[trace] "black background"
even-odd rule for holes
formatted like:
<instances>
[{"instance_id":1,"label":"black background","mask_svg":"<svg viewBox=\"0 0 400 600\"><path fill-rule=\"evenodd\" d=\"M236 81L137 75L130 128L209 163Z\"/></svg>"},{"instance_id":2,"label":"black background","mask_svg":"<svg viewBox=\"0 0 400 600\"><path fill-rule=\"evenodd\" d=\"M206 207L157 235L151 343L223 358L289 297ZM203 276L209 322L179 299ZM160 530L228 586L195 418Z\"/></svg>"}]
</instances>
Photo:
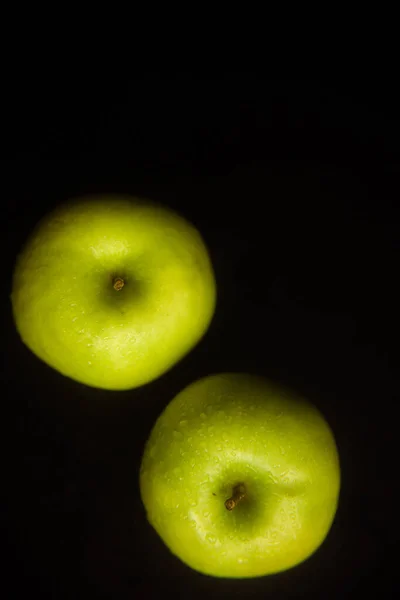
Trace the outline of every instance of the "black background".
<instances>
[{"instance_id":1,"label":"black background","mask_svg":"<svg viewBox=\"0 0 400 600\"><path fill-rule=\"evenodd\" d=\"M42 598L151 598L174 594L174 598L351 598L362 592L388 597L393 593L390 559L397 549L395 481L395 426L399 384L397 368L399 249L399 126L396 97L386 83L265 80L254 74L230 73L215 79L194 79L183 73L170 78L152 74L127 84L90 82L40 88L26 101L16 102L4 117L9 141L2 165L1 244L7 272L2 275L2 443L2 524L4 599L40 592ZM290 386L314 401L330 422L338 442L342 468L342 489L336 521L322 547L307 561L284 574L251 580L220 580L197 574L172 556L148 524L139 496L138 473L143 446L157 416L178 391L196 378L219 371L253 371ZM126 192L154 198L181 212L202 231L214 264L218 288L218 304L213 322L200 344L168 373L149 385L127 392L98 391L65 378L42 363L21 343L13 325L9 296L15 256L31 229L50 208L74 195L97 192Z\"/></svg>"}]
</instances>

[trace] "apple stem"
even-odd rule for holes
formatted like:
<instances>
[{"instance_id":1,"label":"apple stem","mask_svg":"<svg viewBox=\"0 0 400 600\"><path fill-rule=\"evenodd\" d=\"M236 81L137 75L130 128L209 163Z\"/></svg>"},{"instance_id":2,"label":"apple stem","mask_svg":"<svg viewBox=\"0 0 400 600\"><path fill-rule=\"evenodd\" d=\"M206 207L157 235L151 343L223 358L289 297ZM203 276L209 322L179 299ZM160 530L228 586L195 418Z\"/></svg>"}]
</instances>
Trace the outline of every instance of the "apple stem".
<instances>
[{"instance_id":1,"label":"apple stem","mask_svg":"<svg viewBox=\"0 0 400 600\"><path fill-rule=\"evenodd\" d=\"M246 489L244 485L245 484L239 483L233 488L233 492L231 497L227 500L225 502L225 506L227 510L232 511L243 499L246 495Z\"/></svg>"},{"instance_id":2,"label":"apple stem","mask_svg":"<svg viewBox=\"0 0 400 600\"><path fill-rule=\"evenodd\" d=\"M113 286L116 291L118 291L122 289L124 287L125 283L123 279L119 277L115 277L113 281Z\"/></svg>"}]
</instances>

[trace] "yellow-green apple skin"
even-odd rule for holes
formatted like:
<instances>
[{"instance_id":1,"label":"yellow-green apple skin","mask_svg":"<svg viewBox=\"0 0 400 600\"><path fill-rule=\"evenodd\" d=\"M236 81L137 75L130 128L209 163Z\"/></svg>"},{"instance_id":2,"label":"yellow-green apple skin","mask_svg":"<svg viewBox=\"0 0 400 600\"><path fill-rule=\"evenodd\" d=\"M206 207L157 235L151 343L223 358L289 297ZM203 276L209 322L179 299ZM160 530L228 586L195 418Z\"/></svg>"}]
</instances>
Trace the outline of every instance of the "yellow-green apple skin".
<instances>
[{"instance_id":1,"label":"yellow-green apple skin","mask_svg":"<svg viewBox=\"0 0 400 600\"><path fill-rule=\"evenodd\" d=\"M206 377L188 386L171 401L155 424L145 448L140 471L140 491L149 521L172 552L190 567L204 574L217 577L240 578L262 576L286 570L304 561L321 545L330 530L337 508L340 486L340 472L338 452L333 433L321 413L309 402L254 375L228 373Z\"/></svg>"},{"instance_id":2,"label":"yellow-green apple skin","mask_svg":"<svg viewBox=\"0 0 400 600\"><path fill-rule=\"evenodd\" d=\"M24 343L42 360L64 375L89 386L114 390L134 388L154 380L169 369L196 345L208 328L215 309L216 288L212 265L205 244L196 228L173 211L154 203L136 198L116 196L78 198L59 207L40 222L18 257L14 272L11 300L16 327Z\"/></svg>"}]
</instances>

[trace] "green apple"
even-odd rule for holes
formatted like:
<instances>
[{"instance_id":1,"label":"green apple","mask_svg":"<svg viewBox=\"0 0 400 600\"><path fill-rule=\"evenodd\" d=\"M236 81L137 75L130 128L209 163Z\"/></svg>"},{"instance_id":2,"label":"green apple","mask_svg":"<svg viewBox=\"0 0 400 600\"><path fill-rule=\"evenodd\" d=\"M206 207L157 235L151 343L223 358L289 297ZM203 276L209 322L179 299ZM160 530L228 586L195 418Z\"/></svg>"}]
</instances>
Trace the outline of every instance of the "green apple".
<instances>
[{"instance_id":1,"label":"green apple","mask_svg":"<svg viewBox=\"0 0 400 600\"><path fill-rule=\"evenodd\" d=\"M157 420L145 448L140 473L140 491L149 521L172 552L190 567L204 574L219 577L241 578L268 575L288 569L302 562L318 548L328 534L336 512L340 486L340 471L338 453L333 434L322 414L309 402L257 376L242 374L220 374L204 378L188 386L175 397Z\"/></svg>"},{"instance_id":2,"label":"green apple","mask_svg":"<svg viewBox=\"0 0 400 600\"><path fill-rule=\"evenodd\" d=\"M171 210L141 199L117 196L78 198L63 205L44 218L33 233L18 257L14 273L11 300L16 327L24 343L41 359L64 375L90 386L114 390L130 389L149 382L164 373L193 348L207 330L215 309L216 287L212 266L205 244L195 227Z\"/></svg>"}]
</instances>

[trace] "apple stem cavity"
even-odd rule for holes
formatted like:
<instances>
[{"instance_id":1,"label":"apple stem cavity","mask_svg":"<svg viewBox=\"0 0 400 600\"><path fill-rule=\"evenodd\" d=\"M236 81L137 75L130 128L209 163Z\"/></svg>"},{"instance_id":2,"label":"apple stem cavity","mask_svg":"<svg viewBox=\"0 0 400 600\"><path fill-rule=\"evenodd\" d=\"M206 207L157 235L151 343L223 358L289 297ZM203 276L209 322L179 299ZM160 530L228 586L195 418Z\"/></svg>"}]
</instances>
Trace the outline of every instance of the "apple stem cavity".
<instances>
[{"instance_id":1,"label":"apple stem cavity","mask_svg":"<svg viewBox=\"0 0 400 600\"><path fill-rule=\"evenodd\" d=\"M119 291L124 287L125 283L123 279L119 277L115 277L113 281L113 288L117 291Z\"/></svg>"},{"instance_id":2,"label":"apple stem cavity","mask_svg":"<svg viewBox=\"0 0 400 600\"><path fill-rule=\"evenodd\" d=\"M232 496L225 501L225 506L228 511L232 511L246 496L246 489L243 483L240 483L233 487Z\"/></svg>"}]
</instances>

